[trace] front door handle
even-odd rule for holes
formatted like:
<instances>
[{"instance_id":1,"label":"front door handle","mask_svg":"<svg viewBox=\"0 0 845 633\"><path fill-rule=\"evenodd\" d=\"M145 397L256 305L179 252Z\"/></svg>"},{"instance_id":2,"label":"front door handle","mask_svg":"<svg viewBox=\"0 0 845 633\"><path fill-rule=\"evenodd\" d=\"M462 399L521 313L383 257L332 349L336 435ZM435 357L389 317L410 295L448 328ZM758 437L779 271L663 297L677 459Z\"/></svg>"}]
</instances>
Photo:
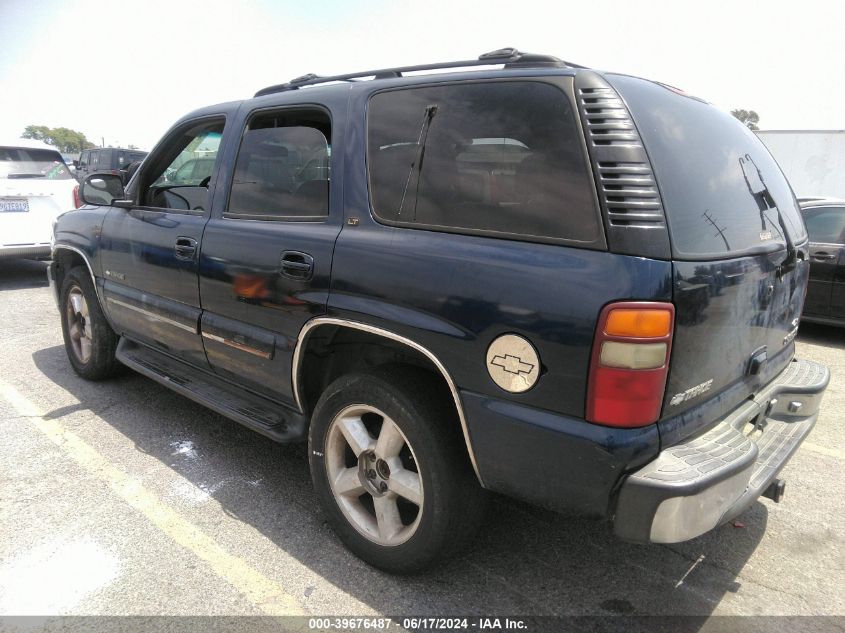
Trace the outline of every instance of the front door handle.
<instances>
[{"instance_id":1,"label":"front door handle","mask_svg":"<svg viewBox=\"0 0 845 633\"><path fill-rule=\"evenodd\" d=\"M179 236L177 239L175 245L175 258L183 260L193 260L195 256L197 247L197 241L192 238Z\"/></svg>"},{"instance_id":2,"label":"front door handle","mask_svg":"<svg viewBox=\"0 0 845 633\"><path fill-rule=\"evenodd\" d=\"M313 275L314 263L313 257L306 253L295 251L285 251L281 258L280 269L281 274L287 277L301 281L310 279Z\"/></svg>"},{"instance_id":3,"label":"front door handle","mask_svg":"<svg viewBox=\"0 0 845 633\"><path fill-rule=\"evenodd\" d=\"M825 252L816 252L811 255L812 258L818 261L828 261L832 260L837 259L837 254L832 254Z\"/></svg>"}]
</instances>

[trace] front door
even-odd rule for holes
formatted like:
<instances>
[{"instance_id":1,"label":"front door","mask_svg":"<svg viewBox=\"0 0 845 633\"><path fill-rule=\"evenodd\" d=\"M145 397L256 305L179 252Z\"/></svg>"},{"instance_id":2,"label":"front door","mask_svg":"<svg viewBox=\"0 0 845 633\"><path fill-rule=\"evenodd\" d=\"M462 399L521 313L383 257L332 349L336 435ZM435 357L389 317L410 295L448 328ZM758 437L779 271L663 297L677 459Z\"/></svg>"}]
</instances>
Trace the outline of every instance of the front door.
<instances>
[{"instance_id":1,"label":"front door","mask_svg":"<svg viewBox=\"0 0 845 633\"><path fill-rule=\"evenodd\" d=\"M341 224L340 183L336 178L338 157L331 154L331 136L339 134L336 124L346 107L338 103L338 114L331 117L329 108L297 107L251 114L247 119L228 189L215 197L215 211L205 229L200 264L200 292L203 310L201 329L207 357L215 372L281 402L292 402L291 361L298 333L307 320L325 312L329 288L333 249ZM226 151L235 156L235 147Z\"/></svg>"},{"instance_id":2,"label":"front door","mask_svg":"<svg viewBox=\"0 0 845 633\"><path fill-rule=\"evenodd\" d=\"M137 204L130 209L112 208L107 215L102 230L102 256L106 310L120 333L199 367L208 368L199 332L200 307L197 277L200 245L203 229L209 217L210 202L214 187L213 174L201 182L181 182L174 177L182 165L196 159L215 162L222 139L224 119L221 115L188 122L180 127L161 144L144 165L141 175L132 183L135 190L126 192Z\"/></svg>"}]
</instances>

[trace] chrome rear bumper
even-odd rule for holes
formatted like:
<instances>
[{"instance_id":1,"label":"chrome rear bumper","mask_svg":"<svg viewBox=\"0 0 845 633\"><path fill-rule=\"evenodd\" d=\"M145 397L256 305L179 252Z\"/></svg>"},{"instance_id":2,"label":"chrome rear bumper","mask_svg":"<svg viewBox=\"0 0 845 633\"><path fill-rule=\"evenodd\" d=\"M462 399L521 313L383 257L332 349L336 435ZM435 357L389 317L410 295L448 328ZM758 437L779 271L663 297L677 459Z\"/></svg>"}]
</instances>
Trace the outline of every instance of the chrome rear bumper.
<instances>
[{"instance_id":1,"label":"chrome rear bumper","mask_svg":"<svg viewBox=\"0 0 845 633\"><path fill-rule=\"evenodd\" d=\"M830 376L826 367L810 361L794 359L780 375L709 430L683 443L663 450L654 461L627 477L621 488L614 518L614 530L619 537L634 542L674 543L694 538L737 516L765 491L814 426L822 397Z\"/></svg>"}]
</instances>

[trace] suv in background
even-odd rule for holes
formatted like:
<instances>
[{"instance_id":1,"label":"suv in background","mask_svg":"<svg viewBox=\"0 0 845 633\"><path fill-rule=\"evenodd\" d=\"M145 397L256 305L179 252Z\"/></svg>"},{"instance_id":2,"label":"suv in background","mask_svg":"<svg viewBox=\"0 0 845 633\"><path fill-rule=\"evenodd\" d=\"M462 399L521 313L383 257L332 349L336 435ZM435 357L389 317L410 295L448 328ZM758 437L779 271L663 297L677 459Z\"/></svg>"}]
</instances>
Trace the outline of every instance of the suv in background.
<instances>
[{"instance_id":1,"label":"suv in background","mask_svg":"<svg viewBox=\"0 0 845 633\"><path fill-rule=\"evenodd\" d=\"M819 197L802 199L801 206L810 241L810 271L809 284L802 319L806 321L841 326L845 325L845 200Z\"/></svg>"},{"instance_id":2,"label":"suv in background","mask_svg":"<svg viewBox=\"0 0 845 633\"><path fill-rule=\"evenodd\" d=\"M694 538L738 515L762 495L779 502L785 486L777 475L814 425L829 376L826 367L793 357L810 264L808 238L793 191L761 141L731 115L676 89L645 79L592 70L554 58L504 49L473 60L320 77L309 75L261 90L250 100L207 107L185 116L165 135L125 188L117 176L88 177L80 189L87 206L58 219L51 273L70 365L92 381L112 375L120 363L278 442L308 441L311 474L317 498L342 541L368 563L393 572L413 572L460 549L482 520L488 490L558 510L611 521L616 535L629 541L671 543ZM199 159L214 161L201 181L194 177ZM168 178L185 164L191 168L183 181Z\"/></svg>"},{"instance_id":3,"label":"suv in background","mask_svg":"<svg viewBox=\"0 0 845 633\"><path fill-rule=\"evenodd\" d=\"M48 258L51 253L52 224L60 213L78 206L78 185L56 148L39 141L24 139L17 139L0 144L0 258Z\"/></svg>"},{"instance_id":4,"label":"suv in background","mask_svg":"<svg viewBox=\"0 0 845 633\"><path fill-rule=\"evenodd\" d=\"M135 162L142 161L146 156L148 152L118 148L95 148L82 151L79 158L75 163L77 179L81 182L88 176L95 174L109 174L126 176L129 165Z\"/></svg>"}]
</instances>

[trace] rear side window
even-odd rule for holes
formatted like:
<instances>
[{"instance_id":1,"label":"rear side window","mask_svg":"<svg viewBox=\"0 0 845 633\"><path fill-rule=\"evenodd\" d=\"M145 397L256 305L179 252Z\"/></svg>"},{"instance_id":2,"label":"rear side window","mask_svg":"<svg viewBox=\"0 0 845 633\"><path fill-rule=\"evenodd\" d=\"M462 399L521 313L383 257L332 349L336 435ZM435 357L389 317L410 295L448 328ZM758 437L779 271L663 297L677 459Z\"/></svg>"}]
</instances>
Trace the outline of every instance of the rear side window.
<instances>
[{"instance_id":1,"label":"rear side window","mask_svg":"<svg viewBox=\"0 0 845 633\"><path fill-rule=\"evenodd\" d=\"M821 207L817 208L804 209L804 218L811 241L817 243L838 244L845 243L845 208L837 207Z\"/></svg>"},{"instance_id":2,"label":"rear side window","mask_svg":"<svg viewBox=\"0 0 845 633\"><path fill-rule=\"evenodd\" d=\"M607 79L627 102L649 154L663 199L674 253L679 258L700 259L710 257L738 256L755 251L775 250L786 245L778 216L778 209L794 244L804 241L806 233L793 192L776 162L755 134L729 114L701 101L652 82L620 75L608 75Z\"/></svg>"},{"instance_id":3,"label":"rear side window","mask_svg":"<svg viewBox=\"0 0 845 633\"><path fill-rule=\"evenodd\" d=\"M328 215L329 205L330 119L323 111L298 109L260 115L252 119L243 135L235 166L228 207L223 217L265 220L302 219L319 219Z\"/></svg>"},{"instance_id":4,"label":"rear side window","mask_svg":"<svg viewBox=\"0 0 845 633\"><path fill-rule=\"evenodd\" d=\"M594 199L594 186L588 171L572 106L562 89L542 82L510 81L434 86L388 91L375 94L370 101L368 116L368 165L373 211L378 218L389 223L462 232L523 236L542 240L593 243L600 239L600 227Z\"/></svg>"}]
</instances>

